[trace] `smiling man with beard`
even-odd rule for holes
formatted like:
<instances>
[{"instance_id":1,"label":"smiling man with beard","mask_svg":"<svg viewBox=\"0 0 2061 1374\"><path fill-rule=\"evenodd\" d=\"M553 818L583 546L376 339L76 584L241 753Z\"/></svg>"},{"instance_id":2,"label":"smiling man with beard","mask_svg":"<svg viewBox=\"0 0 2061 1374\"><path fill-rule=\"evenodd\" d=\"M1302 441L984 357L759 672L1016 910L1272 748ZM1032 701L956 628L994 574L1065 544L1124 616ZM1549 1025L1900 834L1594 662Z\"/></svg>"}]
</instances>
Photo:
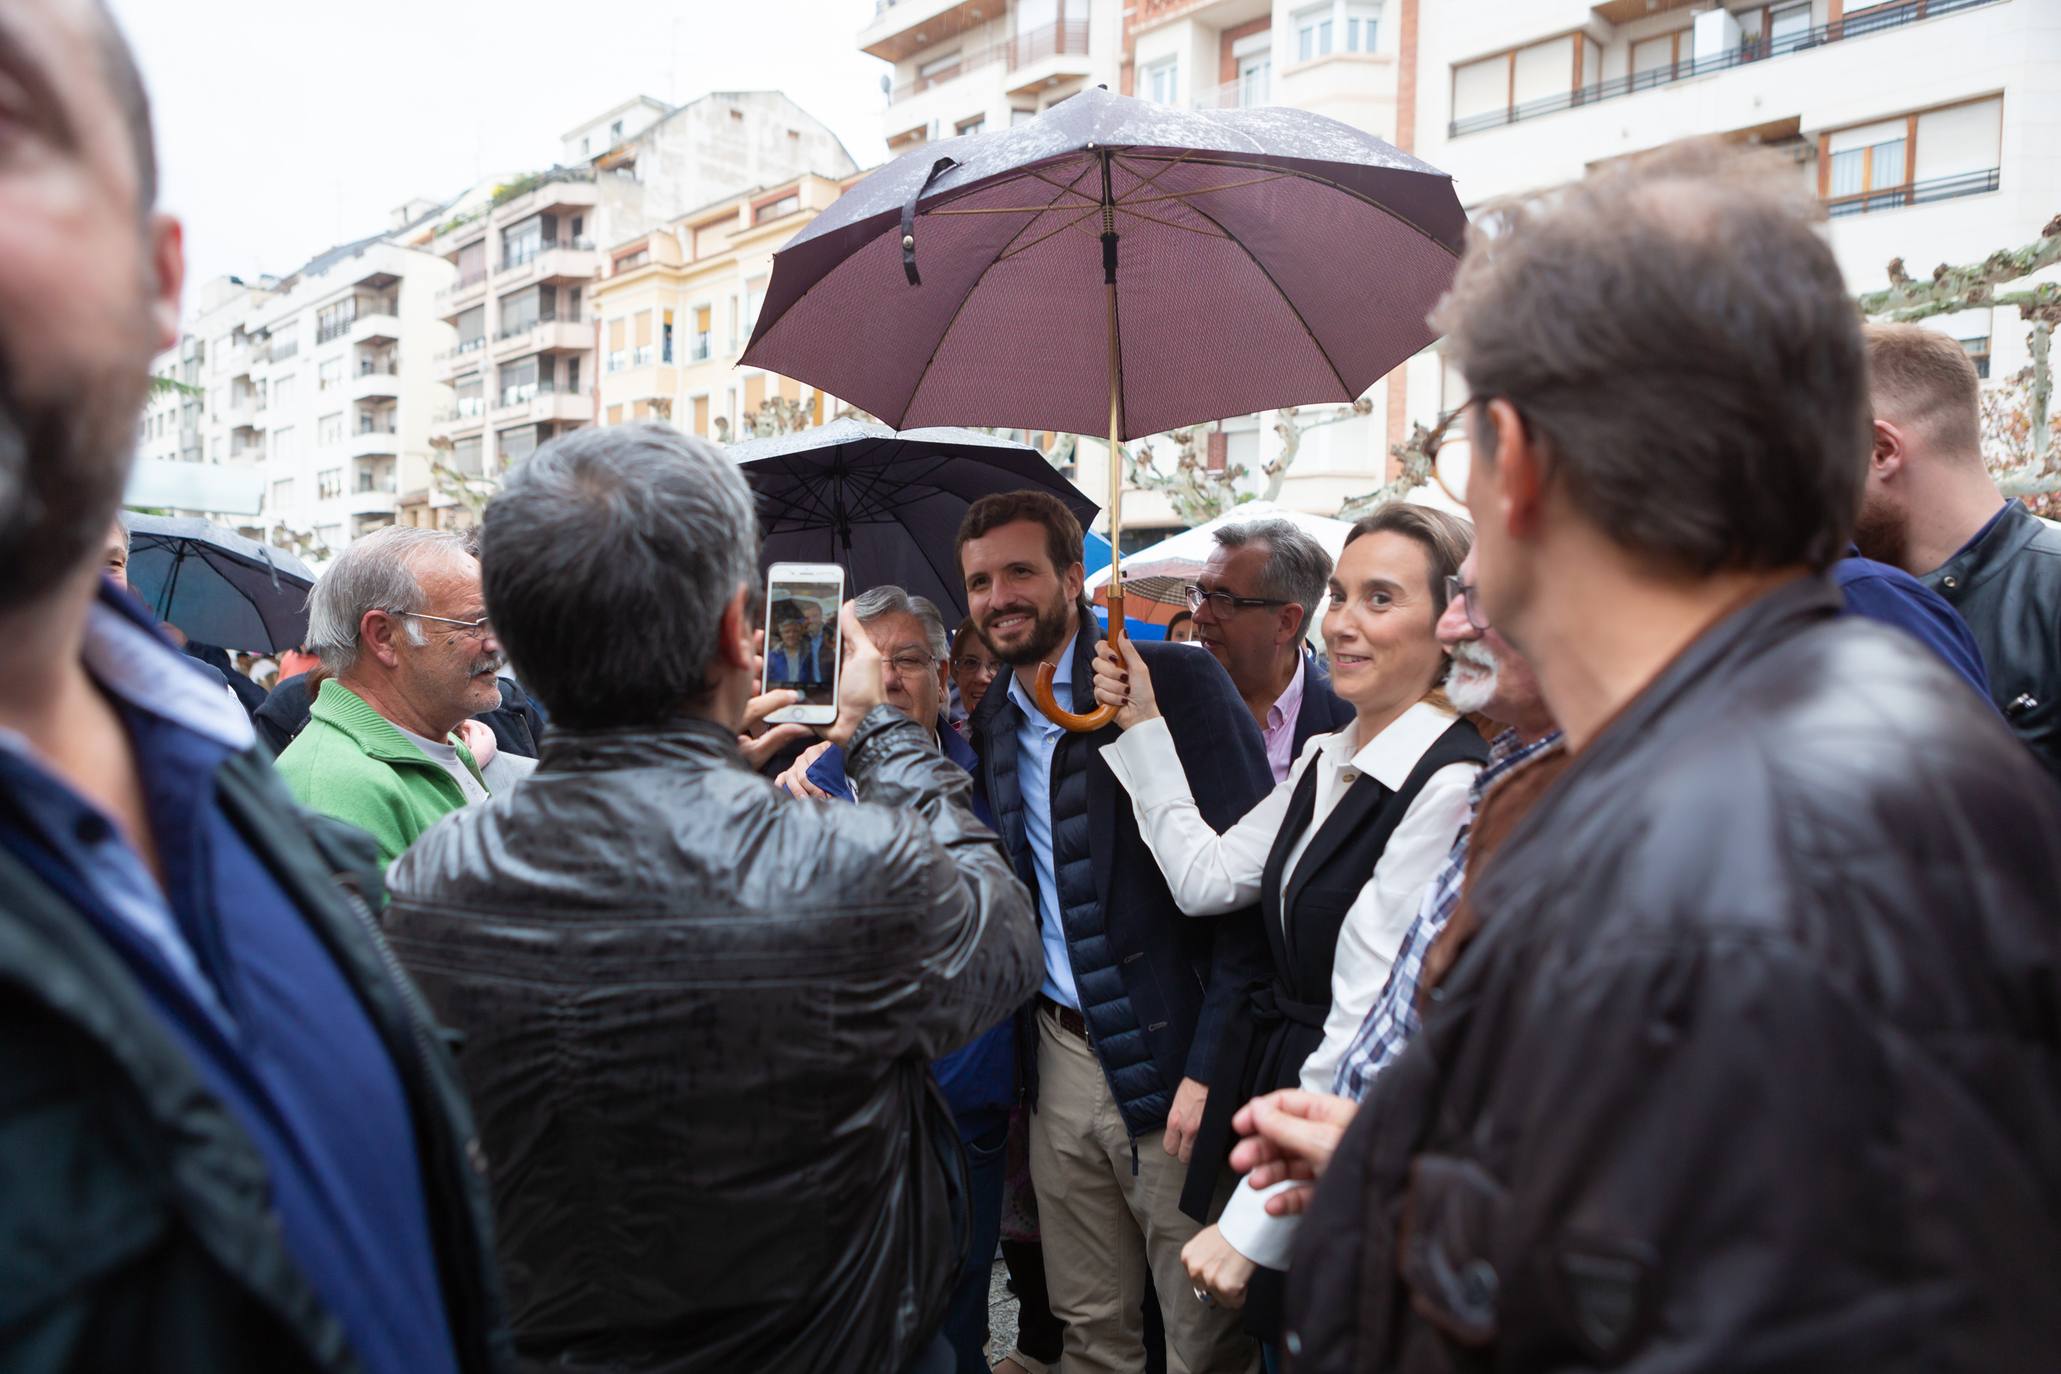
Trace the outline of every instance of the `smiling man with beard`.
<instances>
[{"instance_id":1,"label":"smiling man with beard","mask_svg":"<svg viewBox=\"0 0 2061 1374\"><path fill-rule=\"evenodd\" d=\"M385 862L391 862L439 817L489 795L476 758L454 734L466 718L500 704L497 675L505 660L486 615L479 566L456 534L394 526L353 542L323 575L310 595L308 643L333 676L322 684L305 730L280 754L276 766L304 805L371 833Z\"/></svg>"},{"instance_id":2,"label":"smiling man with beard","mask_svg":"<svg viewBox=\"0 0 2061 1374\"><path fill-rule=\"evenodd\" d=\"M1026 1056L1032 1103L1029 1147L1052 1311L1066 1323L1064 1367L1071 1373L1143 1369L1141 1298L1148 1266L1161 1304L1171 1366L1207 1374L1256 1369L1257 1347L1240 1332L1238 1314L1197 1300L1179 1252L1203 1225L1179 1207L1228 1015L1250 985L1269 979L1272 961L1253 906L1198 920L1183 915L1138 828L1131 805L1101 751L1121 733L1115 725L1072 735L1040 713L1029 693L1041 661L1055 664L1054 695L1066 709L1092 710L1096 622L1082 597L1081 528L1062 503L1041 491L987 496L968 510L956 541L971 617L990 651L1012 671L985 694L968 727L980 761L976 776L1015 868L1037 900L1046 967ZM1273 788L1259 728L1226 673L1211 656L1169 645L1141 645L1176 750L1204 820L1225 830ZM1215 1218L1230 1190L1226 1175L1205 1220ZM1221 1159L1194 1161L1215 1176Z\"/></svg>"}]
</instances>

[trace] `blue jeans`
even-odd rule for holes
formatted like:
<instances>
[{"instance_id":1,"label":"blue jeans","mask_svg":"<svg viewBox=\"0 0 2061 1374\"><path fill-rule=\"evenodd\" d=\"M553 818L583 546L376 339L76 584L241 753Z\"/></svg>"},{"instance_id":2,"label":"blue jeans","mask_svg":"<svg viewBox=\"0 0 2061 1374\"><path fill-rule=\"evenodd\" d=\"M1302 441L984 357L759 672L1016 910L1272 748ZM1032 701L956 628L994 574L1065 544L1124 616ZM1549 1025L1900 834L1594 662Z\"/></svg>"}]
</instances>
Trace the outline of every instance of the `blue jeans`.
<instances>
[{"instance_id":1,"label":"blue jeans","mask_svg":"<svg viewBox=\"0 0 2061 1374\"><path fill-rule=\"evenodd\" d=\"M1007 1115L963 1142L969 1167L971 1242L965 1266L954 1289L941 1334L954 1350L957 1374L989 1374L984 1349L988 1335L988 1304L993 1260L999 1240L1006 1161Z\"/></svg>"}]
</instances>

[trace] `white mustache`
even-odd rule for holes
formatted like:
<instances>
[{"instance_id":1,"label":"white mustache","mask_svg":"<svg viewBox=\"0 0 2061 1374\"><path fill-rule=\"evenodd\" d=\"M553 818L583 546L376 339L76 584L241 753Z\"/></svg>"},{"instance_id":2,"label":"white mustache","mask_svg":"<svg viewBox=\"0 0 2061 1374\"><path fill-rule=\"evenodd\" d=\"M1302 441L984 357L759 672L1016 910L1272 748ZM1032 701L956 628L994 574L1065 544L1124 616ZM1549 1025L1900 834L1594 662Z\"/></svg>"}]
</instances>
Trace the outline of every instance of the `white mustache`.
<instances>
[{"instance_id":1,"label":"white mustache","mask_svg":"<svg viewBox=\"0 0 2061 1374\"><path fill-rule=\"evenodd\" d=\"M1455 662L1485 673L1497 673L1501 665L1493 652L1481 640L1461 641L1452 646L1449 652Z\"/></svg>"}]
</instances>

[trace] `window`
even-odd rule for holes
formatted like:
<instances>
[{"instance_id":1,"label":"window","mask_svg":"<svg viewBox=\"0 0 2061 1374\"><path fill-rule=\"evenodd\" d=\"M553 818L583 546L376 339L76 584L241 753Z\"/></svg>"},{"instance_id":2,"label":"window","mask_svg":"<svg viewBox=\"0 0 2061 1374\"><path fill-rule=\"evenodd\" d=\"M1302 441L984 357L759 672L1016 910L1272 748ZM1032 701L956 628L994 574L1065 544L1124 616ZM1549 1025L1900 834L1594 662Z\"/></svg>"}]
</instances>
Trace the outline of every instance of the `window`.
<instances>
[{"instance_id":1,"label":"window","mask_svg":"<svg viewBox=\"0 0 2061 1374\"><path fill-rule=\"evenodd\" d=\"M1693 59L1693 31L1685 29L1642 40L1633 44L1631 51L1631 69L1634 87L1639 89L1672 81L1679 73L1682 67Z\"/></svg>"},{"instance_id":2,"label":"window","mask_svg":"<svg viewBox=\"0 0 2061 1374\"><path fill-rule=\"evenodd\" d=\"M462 419L477 418L484 413L483 380L476 375L454 384L454 415Z\"/></svg>"},{"instance_id":3,"label":"window","mask_svg":"<svg viewBox=\"0 0 2061 1374\"><path fill-rule=\"evenodd\" d=\"M319 417L317 424L317 444L324 446L333 445L341 442L344 436L342 412Z\"/></svg>"},{"instance_id":4,"label":"window","mask_svg":"<svg viewBox=\"0 0 2061 1374\"><path fill-rule=\"evenodd\" d=\"M1769 52L1777 55L1794 51L1806 43L1812 26L1811 4L1802 2L1771 9L1769 15Z\"/></svg>"},{"instance_id":5,"label":"window","mask_svg":"<svg viewBox=\"0 0 2061 1374\"><path fill-rule=\"evenodd\" d=\"M538 447L537 426L527 425L498 432L496 437L499 456L504 466L528 457Z\"/></svg>"},{"instance_id":6,"label":"window","mask_svg":"<svg viewBox=\"0 0 2061 1374\"><path fill-rule=\"evenodd\" d=\"M555 312L555 294L544 288L531 288L502 298L499 303L500 315L500 338L507 338L530 331L541 321L550 319Z\"/></svg>"},{"instance_id":7,"label":"window","mask_svg":"<svg viewBox=\"0 0 2061 1374\"><path fill-rule=\"evenodd\" d=\"M287 409L293 402L296 389L294 375L276 378L271 384L270 397L270 405L281 410Z\"/></svg>"},{"instance_id":8,"label":"window","mask_svg":"<svg viewBox=\"0 0 2061 1374\"><path fill-rule=\"evenodd\" d=\"M459 250L456 263L458 275L456 285L461 288L485 279L487 267L487 241L483 238L478 241L468 244Z\"/></svg>"},{"instance_id":9,"label":"window","mask_svg":"<svg viewBox=\"0 0 2061 1374\"><path fill-rule=\"evenodd\" d=\"M343 484L343 470L339 467L322 470L316 475L317 495L319 500L329 500L341 496Z\"/></svg>"},{"instance_id":10,"label":"window","mask_svg":"<svg viewBox=\"0 0 2061 1374\"><path fill-rule=\"evenodd\" d=\"M1979 377L1986 380L1990 375L1990 339L1986 336L1974 338L1963 338L1958 340L1973 361Z\"/></svg>"},{"instance_id":11,"label":"window","mask_svg":"<svg viewBox=\"0 0 2061 1374\"><path fill-rule=\"evenodd\" d=\"M289 478L275 480L272 484L271 491L272 510L276 513L290 504L294 496L294 480Z\"/></svg>"},{"instance_id":12,"label":"window","mask_svg":"<svg viewBox=\"0 0 2061 1374\"><path fill-rule=\"evenodd\" d=\"M532 217L502 232L503 257L502 268L508 270L520 267L531 261L543 249L545 236L542 217Z\"/></svg>"},{"instance_id":13,"label":"window","mask_svg":"<svg viewBox=\"0 0 2061 1374\"><path fill-rule=\"evenodd\" d=\"M1329 55L1333 50L1334 18L1334 6L1328 4L1304 10L1294 16L1297 38L1297 60L1305 62Z\"/></svg>"},{"instance_id":14,"label":"window","mask_svg":"<svg viewBox=\"0 0 2061 1374\"><path fill-rule=\"evenodd\" d=\"M581 360L577 354L566 358L566 373L564 390L569 394L577 394L580 390L580 382Z\"/></svg>"},{"instance_id":15,"label":"window","mask_svg":"<svg viewBox=\"0 0 2061 1374\"><path fill-rule=\"evenodd\" d=\"M356 317L356 297L350 297L322 308L317 313L317 345L325 343L345 334Z\"/></svg>"},{"instance_id":16,"label":"window","mask_svg":"<svg viewBox=\"0 0 2061 1374\"><path fill-rule=\"evenodd\" d=\"M984 129L985 119L984 115L961 121L955 125L955 130L958 135L963 136L978 134Z\"/></svg>"},{"instance_id":17,"label":"window","mask_svg":"<svg viewBox=\"0 0 2061 1374\"><path fill-rule=\"evenodd\" d=\"M623 120L617 120L612 123L610 133L611 140L618 143L623 139L624 124Z\"/></svg>"},{"instance_id":18,"label":"window","mask_svg":"<svg viewBox=\"0 0 2061 1374\"><path fill-rule=\"evenodd\" d=\"M673 310L665 309L662 316L660 344L660 362L670 365L674 360L674 333Z\"/></svg>"},{"instance_id":19,"label":"window","mask_svg":"<svg viewBox=\"0 0 2061 1374\"><path fill-rule=\"evenodd\" d=\"M761 223L777 219L785 215L793 213L799 208L799 193L791 193L775 200L756 207L753 212L754 223Z\"/></svg>"},{"instance_id":20,"label":"window","mask_svg":"<svg viewBox=\"0 0 2061 1374\"><path fill-rule=\"evenodd\" d=\"M581 142L581 156L586 157L591 156L591 135L587 136L583 136Z\"/></svg>"},{"instance_id":21,"label":"window","mask_svg":"<svg viewBox=\"0 0 2061 1374\"><path fill-rule=\"evenodd\" d=\"M711 352L711 322L712 308L704 303L694 308L694 335L691 341L690 361L707 361Z\"/></svg>"},{"instance_id":22,"label":"window","mask_svg":"<svg viewBox=\"0 0 2061 1374\"><path fill-rule=\"evenodd\" d=\"M1381 7L1377 4L1358 3L1345 5L1346 52L1369 54L1376 52Z\"/></svg>"},{"instance_id":23,"label":"window","mask_svg":"<svg viewBox=\"0 0 2061 1374\"><path fill-rule=\"evenodd\" d=\"M1178 57L1162 59L1147 65L1141 73L1144 97L1158 103L1173 104L1178 100Z\"/></svg>"},{"instance_id":24,"label":"window","mask_svg":"<svg viewBox=\"0 0 2061 1374\"><path fill-rule=\"evenodd\" d=\"M621 424L623 408L620 404L608 406L606 413L606 423L610 425Z\"/></svg>"},{"instance_id":25,"label":"window","mask_svg":"<svg viewBox=\"0 0 2061 1374\"><path fill-rule=\"evenodd\" d=\"M949 53L929 60L919 64L917 71L917 82L927 84L933 82L956 71L961 61L961 52L956 49Z\"/></svg>"},{"instance_id":26,"label":"window","mask_svg":"<svg viewBox=\"0 0 2061 1374\"><path fill-rule=\"evenodd\" d=\"M1453 124L1456 133L1508 122L1530 102L1556 102L1554 109L1571 103L1576 90L1578 35L1566 35L1482 60L1456 66L1453 70Z\"/></svg>"},{"instance_id":27,"label":"window","mask_svg":"<svg viewBox=\"0 0 2061 1374\"><path fill-rule=\"evenodd\" d=\"M478 435L457 440L453 443L451 466L459 474L473 476L481 475L483 441Z\"/></svg>"},{"instance_id":28,"label":"window","mask_svg":"<svg viewBox=\"0 0 2061 1374\"><path fill-rule=\"evenodd\" d=\"M274 431L272 435L272 456L275 461L293 461L298 459L300 455L299 436L292 427L285 427Z\"/></svg>"},{"instance_id":29,"label":"window","mask_svg":"<svg viewBox=\"0 0 2061 1374\"><path fill-rule=\"evenodd\" d=\"M318 393L328 392L337 388L341 384L343 369L343 360L339 358L329 358L318 363L317 384Z\"/></svg>"},{"instance_id":30,"label":"window","mask_svg":"<svg viewBox=\"0 0 2061 1374\"><path fill-rule=\"evenodd\" d=\"M499 404L504 407L519 404L534 398L538 390L537 358L531 357L499 368Z\"/></svg>"},{"instance_id":31,"label":"window","mask_svg":"<svg viewBox=\"0 0 2061 1374\"><path fill-rule=\"evenodd\" d=\"M271 361L276 362L295 356L298 350L298 333L296 323L289 321L274 327L271 332L269 354Z\"/></svg>"},{"instance_id":32,"label":"window","mask_svg":"<svg viewBox=\"0 0 2061 1374\"><path fill-rule=\"evenodd\" d=\"M1252 108L1270 103L1271 51L1269 49L1239 58L1238 103L1241 108Z\"/></svg>"},{"instance_id":33,"label":"window","mask_svg":"<svg viewBox=\"0 0 2061 1374\"><path fill-rule=\"evenodd\" d=\"M1834 133L1828 140L1829 166L1825 174L1826 195L1834 213L1860 213L1906 203L1908 120L1896 119Z\"/></svg>"},{"instance_id":34,"label":"window","mask_svg":"<svg viewBox=\"0 0 2061 1374\"><path fill-rule=\"evenodd\" d=\"M1009 121L1011 128L1028 122L1036 117L1037 113L1036 109L1016 108L1012 107Z\"/></svg>"},{"instance_id":35,"label":"window","mask_svg":"<svg viewBox=\"0 0 2061 1374\"><path fill-rule=\"evenodd\" d=\"M456 352L461 355L475 350L485 343L485 305L479 305L463 311L458 317L456 323L458 338Z\"/></svg>"}]
</instances>

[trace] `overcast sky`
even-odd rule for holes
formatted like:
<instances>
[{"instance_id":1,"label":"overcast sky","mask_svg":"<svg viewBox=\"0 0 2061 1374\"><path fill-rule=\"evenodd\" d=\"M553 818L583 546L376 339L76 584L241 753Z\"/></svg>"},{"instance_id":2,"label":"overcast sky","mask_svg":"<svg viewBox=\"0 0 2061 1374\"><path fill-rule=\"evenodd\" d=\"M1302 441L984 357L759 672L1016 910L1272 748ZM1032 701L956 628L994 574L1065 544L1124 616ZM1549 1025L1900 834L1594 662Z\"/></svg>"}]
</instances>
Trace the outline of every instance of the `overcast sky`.
<instances>
[{"instance_id":1,"label":"overcast sky","mask_svg":"<svg viewBox=\"0 0 2061 1374\"><path fill-rule=\"evenodd\" d=\"M329 246L385 229L390 210L413 197L447 200L484 175L540 169L557 159L563 132L639 93L677 104L714 89L783 89L840 136L861 167L882 161L880 76L891 68L855 50L854 36L874 11L872 0L273 0L111 0L139 58L155 107L165 206L186 222L190 310L200 284L220 274L285 273Z\"/></svg>"}]
</instances>

